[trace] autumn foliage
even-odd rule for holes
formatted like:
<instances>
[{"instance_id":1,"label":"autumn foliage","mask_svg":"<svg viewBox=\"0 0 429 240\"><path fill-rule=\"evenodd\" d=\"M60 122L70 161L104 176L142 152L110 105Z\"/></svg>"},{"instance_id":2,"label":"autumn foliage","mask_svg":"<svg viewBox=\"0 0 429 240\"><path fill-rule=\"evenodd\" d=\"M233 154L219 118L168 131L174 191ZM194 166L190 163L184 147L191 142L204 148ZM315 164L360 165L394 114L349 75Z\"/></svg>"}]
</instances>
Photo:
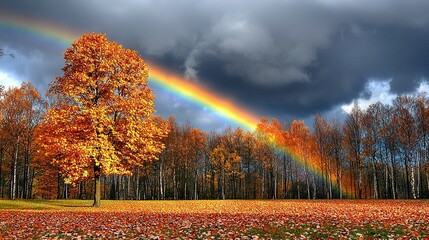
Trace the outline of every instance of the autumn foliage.
<instances>
[{"instance_id":1,"label":"autumn foliage","mask_svg":"<svg viewBox=\"0 0 429 240\"><path fill-rule=\"evenodd\" d=\"M65 63L62 76L51 83L45 100L29 82L19 87L0 90L0 198L20 198L147 199L262 199L305 198L309 199L358 198L429 198L429 100L426 95L399 96L390 104L374 103L364 110L356 106L342 119L326 119L320 114L315 116L312 126L299 120L283 121L263 117L254 131L228 127L222 130L207 132L186 124L178 124L171 116L168 122L154 115L153 95L147 81L149 69L135 51L124 48L101 34L85 34L64 52Z\"/></svg>"},{"instance_id":2,"label":"autumn foliage","mask_svg":"<svg viewBox=\"0 0 429 240\"><path fill-rule=\"evenodd\" d=\"M131 174L132 167L141 165L145 161L156 159L156 155L165 147L160 140L166 135L168 129L165 123L156 119L153 115L154 111L153 101L154 97L147 83L148 70L142 59L134 51L126 49L114 42L109 42L106 36L101 34L85 34L68 48L64 54L65 61L64 74L51 84L49 92L57 100L47 111L44 121L40 124L38 141L45 158L60 170L67 183L76 183L90 177L99 178L100 174Z\"/></svg>"},{"instance_id":3,"label":"autumn foliage","mask_svg":"<svg viewBox=\"0 0 429 240\"><path fill-rule=\"evenodd\" d=\"M279 200L271 201L267 200L183 201L106 201L100 209L88 208L88 201L57 201L25 203L25 210L19 209L20 204L10 205L0 200L0 206L4 206L0 213L0 238L11 239L43 238L54 239L89 239L98 238L102 239L121 238L168 239L184 238L197 239L324 239L425 239L429 237L429 206L427 201L398 201L386 200L382 201L366 200Z\"/></svg>"},{"instance_id":4,"label":"autumn foliage","mask_svg":"<svg viewBox=\"0 0 429 240\"><path fill-rule=\"evenodd\" d=\"M28 198L32 196L33 178L34 172L32 167L32 163L37 147L34 141L36 126L43 116L45 104L37 90L33 87L31 83L23 83L20 87L4 90L0 90L0 152L0 197L3 197L5 188L4 183L9 181L9 196L11 199L20 198ZM10 170L8 175L5 170Z\"/></svg>"},{"instance_id":5,"label":"autumn foliage","mask_svg":"<svg viewBox=\"0 0 429 240\"><path fill-rule=\"evenodd\" d=\"M255 131L228 127L221 131L204 132L187 124L179 125L172 116L167 122L155 115L154 97L147 81L149 70L137 53L109 40L103 34L85 34L66 50L63 75L52 82L45 101L30 83L23 83L20 87L5 89L0 86L0 198L9 198L14 200L0 200L0 239L7 238L181 238L233 239L284 238L290 239L319 238L429 238L429 207L427 201L377 200L311 200L254 200L259 199L332 199L429 198L429 99L424 96L400 96L390 104L375 103L362 110L356 105L343 121L316 116L311 129L302 121L281 122L276 119L262 118ZM94 199L94 206L100 206L100 198L125 200L156 199L167 201L106 201L102 208L92 209L88 201L21 201L16 198L69 198ZM249 199L253 200L198 201L168 201L165 199Z\"/></svg>"}]
</instances>

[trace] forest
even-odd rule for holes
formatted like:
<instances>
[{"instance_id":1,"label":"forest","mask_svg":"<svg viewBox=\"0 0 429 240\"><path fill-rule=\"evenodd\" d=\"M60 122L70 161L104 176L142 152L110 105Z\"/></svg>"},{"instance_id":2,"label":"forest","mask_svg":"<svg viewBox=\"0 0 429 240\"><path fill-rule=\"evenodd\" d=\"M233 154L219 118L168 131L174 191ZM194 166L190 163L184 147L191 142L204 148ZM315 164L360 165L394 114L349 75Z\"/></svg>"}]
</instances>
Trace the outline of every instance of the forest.
<instances>
[{"instance_id":1,"label":"forest","mask_svg":"<svg viewBox=\"0 0 429 240\"><path fill-rule=\"evenodd\" d=\"M303 121L281 122L275 119L263 118L255 131L228 128L221 132L205 132L186 124L178 124L172 116L166 121L170 133L162 140L165 147L156 159L144 162L142 166L134 167L132 173L101 176L103 199L283 199L287 198L308 199L364 198L385 199L412 199L429 197L429 164L427 151L429 142L429 100L422 95L416 96L400 96L390 105L376 103L363 110L356 105L344 121L326 119L320 115L315 116L313 125L309 127ZM70 198L93 199L93 180L89 178L74 184L66 184L59 170L43 159L35 141L38 127L48 107L47 100L29 83L24 83L18 88L2 89L1 95L0 188L0 198Z\"/></svg>"},{"instance_id":2,"label":"forest","mask_svg":"<svg viewBox=\"0 0 429 240\"><path fill-rule=\"evenodd\" d=\"M263 117L254 131L229 127L221 131L206 132L187 124L178 124L173 115L166 120L152 115L154 108L152 101L145 101L144 108L132 99L136 96L154 100L151 92L147 87L147 69L134 51L122 49L119 45L108 42L104 35L85 35L66 51L64 74L51 84L49 93L44 98L30 82L14 88L0 88L0 198L21 199L41 198L46 199L59 198L93 199L98 193L104 199L330 199L414 199L429 198L429 100L424 93L414 96L400 95L390 104L375 103L362 110L357 104L344 120L327 119L320 114L316 115L312 125L308 126L302 121L281 122L275 118ZM90 49L99 49L101 45L104 49L101 57L107 59L88 75L82 75L78 70L88 62L95 62L86 56ZM119 77L135 84L131 86L117 85L110 98L102 99L110 86L107 80L100 81L97 76ZM70 81L81 78L97 80L102 88L84 89L84 82L71 86ZM91 153L92 166L81 156ZM139 134L129 131L128 126L137 129ZM84 127L90 125L94 131L90 132ZM139 92L134 93L130 90L136 88ZM105 109L115 109L112 113ZM103 162L107 158L114 161ZM138 114L136 118L128 116ZM139 69L133 71L122 69Z\"/></svg>"}]
</instances>

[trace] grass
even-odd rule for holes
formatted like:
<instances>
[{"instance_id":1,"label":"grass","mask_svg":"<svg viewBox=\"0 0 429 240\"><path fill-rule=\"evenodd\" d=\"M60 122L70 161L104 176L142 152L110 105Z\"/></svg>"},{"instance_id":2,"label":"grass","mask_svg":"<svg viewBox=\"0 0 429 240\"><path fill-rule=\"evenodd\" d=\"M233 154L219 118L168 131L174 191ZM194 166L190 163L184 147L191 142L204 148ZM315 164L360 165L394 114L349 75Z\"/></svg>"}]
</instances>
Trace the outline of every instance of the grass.
<instances>
[{"instance_id":1,"label":"grass","mask_svg":"<svg viewBox=\"0 0 429 240\"><path fill-rule=\"evenodd\" d=\"M92 200L0 200L0 210L73 210L75 207L78 210L82 210L92 206Z\"/></svg>"}]
</instances>

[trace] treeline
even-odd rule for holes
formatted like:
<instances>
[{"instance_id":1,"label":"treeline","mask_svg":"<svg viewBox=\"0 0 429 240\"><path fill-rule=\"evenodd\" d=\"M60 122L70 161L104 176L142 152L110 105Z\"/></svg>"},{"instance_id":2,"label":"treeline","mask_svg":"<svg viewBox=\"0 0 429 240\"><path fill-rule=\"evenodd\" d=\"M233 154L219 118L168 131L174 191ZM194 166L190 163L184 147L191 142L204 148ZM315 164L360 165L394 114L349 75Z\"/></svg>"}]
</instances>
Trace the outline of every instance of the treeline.
<instances>
[{"instance_id":1,"label":"treeline","mask_svg":"<svg viewBox=\"0 0 429 240\"><path fill-rule=\"evenodd\" d=\"M0 118L1 122L0 135L0 197L13 199L18 198L33 198L35 193L33 189L38 170L33 165L37 148L34 143L35 129L39 122L42 120L46 107L45 103L36 89L29 83L25 83L19 88L12 88L5 91L3 87L0 87Z\"/></svg>"},{"instance_id":2,"label":"treeline","mask_svg":"<svg viewBox=\"0 0 429 240\"><path fill-rule=\"evenodd\" d=\"M391 105L376 103L363 110L355 106L343 121L316 116L311 130L303 121L281 122L275 119L263 118L255 131L228 128L221 132L204 132L187 124L179 125L172 116L167 121L170 127L169 135L164 140L165 148L157 160L145 162L143 166L135 167L132 175L117 175L101 176L103 199L272 199L295 198L299 199L368 198L380 199L391 198L429 198L429 164L428 155L429 133L429 101L424 95L412 96L401 96L395 99ZM25 83L19 88L13 88L1 91L0 166L0 198L72 198L93 199L93 182L90 178L74 185L65 184L58 169L53 167L38 148L34 141L38 133L37 128L47 108L46 102L31 84Z\"/></svg>"}]
</instances>

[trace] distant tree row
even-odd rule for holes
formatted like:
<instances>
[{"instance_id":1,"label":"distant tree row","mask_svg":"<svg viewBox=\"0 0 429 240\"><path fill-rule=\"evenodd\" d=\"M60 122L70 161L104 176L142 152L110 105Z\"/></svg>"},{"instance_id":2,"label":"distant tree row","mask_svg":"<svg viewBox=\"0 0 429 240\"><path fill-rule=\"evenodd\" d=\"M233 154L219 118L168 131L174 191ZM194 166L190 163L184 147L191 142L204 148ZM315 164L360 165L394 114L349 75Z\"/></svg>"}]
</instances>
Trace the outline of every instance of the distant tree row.
<instances>
[{"instance_id":1,"label":"distant tree row","mask_svg":"<svg viewBox=\"0 0 429 240\"><path fill-rule=\"evenodd\" d=\"M336 119L328 120L317 114L311 131L302 121L280 123L275 119L263 118L255 132L240 129L227 128L222 132L204 132L187 124L179 125L172 116L167 122L169 134L162 140L165 147L153 160L145 161L139 166L132 167L128 174L101 174L101 197L107 199L237 199L326 198L372 198L377 199L394 198L429 198L429 164L428 155L429 133L429 100L423 96L399 96L391 105L376 103L363 110L355 106L342 123ZM0 197L5 198L79 198L90 199L94 197L92 174L73 183L64 181L61 169L46 160L47 152L41 152L36 140L38 133L37 129L45 115L48 104L31 84L25 83L19 88L2 89L0 101Z\"/></svg>"},{"instance_id":2,"label":"distant tree row","mask_svg":"<svg viewBox=\"0 0 429 240\"><path fill-rule=\"evenodd\" d=\"M19 88L13 88L6 90L0 87L0 118L1 122L0 129L0 197L13 199L18 198L31 198L35 195L33 191L37 171L33 165L37 148L34 141L35 133L35 129L43 117L46 106L42 98L35 88L30 83L25 83Z\"/></svg>"},{"instance_id":3,"label":"distant tree row","mask_svg":"<svg viewBox=\"0 0 429 240\"><path fill-rule=\"evenodd\" d=\"M157 160L137 169L134 177L112 176L105 178L106 189L104 197L115 199L216 199L234 198L245 199L263 198L268 199L292 198L319 199L345 198L404 199L429 198L429 162L428 158L429 128L429 100L422 95L417 96L401 96L395 99L391 105L376 103L363 110L356 105L342 123L336 119L328 120L319 115L315 116L312 132L302 121L296 121L281 123L275 119L263 118L255 132L228 128L221 133L212 132L207 133L186 124L178 125L173 118L169 118L170 132L165 141L166 147Z\"/></svg>"}]
</instances>

